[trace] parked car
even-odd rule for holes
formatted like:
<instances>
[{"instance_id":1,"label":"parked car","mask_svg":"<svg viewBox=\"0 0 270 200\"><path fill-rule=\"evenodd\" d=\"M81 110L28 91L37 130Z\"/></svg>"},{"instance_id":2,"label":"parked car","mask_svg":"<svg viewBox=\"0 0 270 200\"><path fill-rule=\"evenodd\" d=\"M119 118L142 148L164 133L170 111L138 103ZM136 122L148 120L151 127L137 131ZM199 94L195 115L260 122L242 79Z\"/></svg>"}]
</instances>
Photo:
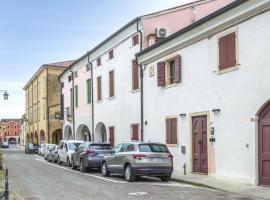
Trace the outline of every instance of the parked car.
<instances>
[{"instance_id":1,"label":"parked car","mask_svg":"<svg viewBox=\"0 0 270 200\"><path fill-rule=\"evenodd\" d=\"M44 156L44 153L47 143L44 143L42 146L42 148L40 148L40 155L43 156Z\"/></svg>"},{"instance_id":2,"label":"parked car","mask_svg":"<svg viewBox=\"0 0 270 200\"><path fill-rule=\"evenodd\" d=\"M166 146L166 145L159 143L154 143L137 142L133 142L121 143L115 147L112 155L104 156L102 163L102 172L103 176L108 176L112 173L119 173L124 175L126 180L130 182L135 181L135 177L144 176L144 175L158 177L163 181L166 182L170 180L173 169L173 157Z\"/></svg>"},{"instance_id":3,"label":"parked car","mask_svg":"<svg viewBox=\"0 0 270 200\"><path fill-rule=\"evenodd\" d=\"M9 148L9 143L5 141L2 143L2 148Z\"/></svg>"},{"instance_id":4,"label":"parked car","mask_svg":"<svg viewBox=\"0 0 270 200\"><path fill-rule=\"evenodd\" d=\"M101 164L103 160L103 156L112 154L112 149L113 149L111 145L107 143L97 143L85 142L81 144L80 144L78 148L76 148L74 154L72 155L71 164L72 169L77 169L75 168L80 167L80 171L82 172L86 172L89 168L101 168Z\"/></svg>"},{"instance_id":5,"label":"parked car","mask_svg":"<svg viewBox=\"0 0 270 200\"><path fill-rule=\"evenodd\" d=\"M83 141L75 140L62 140L59 145L58 148L58 164L61 165L62 163L66 163L67 166L71 166L71 159L72 155L77 147L82 143L83 143Z\"/></svg>"},{"instance_id":6,"label":"parked car","mask_svg":"<svg viewBox=\"0 0 270 200\"><path fill-rule=\"evenodd\" d=\"M46 146L44 152L44 159L46 160L48 157L50 151L53 150L54 150L55 146L57 145L53 144L46 144Z\"/></svg>"},{"instance_id":7,"label":"parked car","mask_svg":"<svg viewBox=\"0 0 270 200\"><path fill-rule=\"evenodd\" d=\"M49 150L47 154L46 159L48 162L54 162L53 158L54 159L55 148L56 150L57 146L58 145L54 145L50 148L49 149ZM45 151L46 153L46 150Z\"/></svg>"},{"instance_id":8,"label":"parked car","mask_svg":"<svg viewBox=\"0 0 270 200\"><path fill-rule=\"evenodd\" d=\"M38 149L34 147L35 146L31 143L29 143L25 145L25 154L33 154L38 153Z\"/></svg>"},{"instance_id":9,"label":"parked car","mask_svg":"<svg viewBox=\"0 0 270 200\"><path fill-rule=\"evenodd\" d=\"M42 155L44 146L46 145L44 144L40 144L38 151L38 155ZM42 152L42 153L41 154L41 152Z\"/></svg>"},{"instance_id":10,"label":"parked car","mask_svg":"<svg viewBox=\"0 0 270 200\"><path fill-rule=\"evenodd\" d=\"M9 144L16 144L16 141L15 140L11 140L10 142L9 140Z\"/></svg>"}]
</instances>

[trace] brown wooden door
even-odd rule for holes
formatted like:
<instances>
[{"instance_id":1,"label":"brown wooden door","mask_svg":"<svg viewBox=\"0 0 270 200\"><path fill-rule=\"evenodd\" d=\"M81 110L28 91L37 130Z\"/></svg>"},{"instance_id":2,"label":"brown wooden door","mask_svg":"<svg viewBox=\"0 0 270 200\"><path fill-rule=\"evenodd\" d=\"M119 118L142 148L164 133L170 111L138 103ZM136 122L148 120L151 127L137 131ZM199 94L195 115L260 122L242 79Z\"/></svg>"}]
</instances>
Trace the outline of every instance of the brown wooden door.
<instances>
[{"instance_id":1,"label":"brown wooden door","mask_svg":"<svg viewBox=\"0 0 270 200\"><path fill-rule=\"evenodd\" d=\"M198 116L192 118L192 142L193 168L193 172L205 173L206 175L208 172L208 156L207 145L208 141L207 136L207 116Z\"/></svg>"},{"instance_id":2,"label":"brown wooden door","mask_svg":"<svg viewBox=\"0 0 270 200\"><path fill-rule=\"evenodd\" d=\"M259 133L258 137L259 145L258 144L259 152L259 184L262 185L270 185L270 104L268 104L262 111L259 116Z\"/></svg>"},{"instance_id":3,"label":"brown wooden door","mask_svg":"<svg viewBox=\"0 0 270 200\"><path fill-rule=\"evenodd\" d=\"M109 136L110 134L109 140L110 144L114 147L114 127L109 127Z\"/></svg>"}]
</instances>

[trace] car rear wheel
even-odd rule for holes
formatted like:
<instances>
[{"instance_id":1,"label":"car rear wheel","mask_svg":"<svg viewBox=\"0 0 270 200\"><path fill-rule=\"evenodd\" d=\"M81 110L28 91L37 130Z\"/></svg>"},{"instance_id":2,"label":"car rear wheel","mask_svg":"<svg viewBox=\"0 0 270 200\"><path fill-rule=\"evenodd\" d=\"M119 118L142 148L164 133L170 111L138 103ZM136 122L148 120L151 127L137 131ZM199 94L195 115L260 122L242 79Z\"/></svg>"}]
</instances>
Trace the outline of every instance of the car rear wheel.
<instances>
[{"instance_id":1,"label":"car rear wheel","mask_svg":"<svg viewBox=\"0 0 270 200\"><path fill-rule=\"evenodd\" d=\"M86 168L83 164L83 161L81 159L80 164L80 171L81 173L85 173L86 172Z\"/></svg>"},{"instance_id":2,"label":"car rear wheel","mask_svg":"<svg viewBox=\"0 0 270 200\"><path fill-rule=\"evenodd\" d=\"M167 182L171 180L171 175L166 175L168 176L164 176L160 177L161 181L163 182Z\"/></svg>"},{"instance_id":3,"label":"car rear wheel","mask_svg":"<svg viewBox=\"0 0 270 200\"><path fill-rule=\"evenodd\" d=\"M134 174L130 165L127 165L125 168L125 179L129 182L134 182L136 177Z\"/></svg>"},{"instance_id":4,"label":"car rear wheel","mask_svg":"<svg viewBox=\"0 0 270 200\"><path fill-rule=\"evenodd\" d=\"M109 173L108 168L106 162L103 162L102 165L101 169L102 175L106 177L110 176L110 171Z\"/></svg>"}]
</instances>

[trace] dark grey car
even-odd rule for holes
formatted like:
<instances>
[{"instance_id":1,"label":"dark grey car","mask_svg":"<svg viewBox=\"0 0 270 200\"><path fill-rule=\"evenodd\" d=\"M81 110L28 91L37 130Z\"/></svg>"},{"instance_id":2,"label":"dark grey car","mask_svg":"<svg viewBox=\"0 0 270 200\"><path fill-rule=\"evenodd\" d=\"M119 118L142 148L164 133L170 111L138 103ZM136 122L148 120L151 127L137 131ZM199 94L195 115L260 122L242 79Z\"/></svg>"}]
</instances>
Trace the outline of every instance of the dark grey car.
<instances>
[{"instance_id":1,"label":"dark grey car","mask_svg":"<svg viewBox=\"0 0 270 200\"><path fill-rule=\"evenodd\" d=\"M88 168L101 168L101 164L103 160L103 156L112 154L112 149L113 149L111 145L107 143L97 143L85 142L81 144L80 144L78 148L76 148L74 154L73 152L71 164L72 164L72 169L77 169L75 168L80 167L80 171L82 172L86 172Z\"/></svg>"},{"instance_id":2,"label":"dark grey car","mask_svg":"<svg viewBox=\"0 0 270 200\"><path fill-rule=\"evenodd\" d=\"M108 176L112 173L119 173L124 175L127 181L134 181L136 177L143 176L145 175L150 176L159 177L163 181L169 181L173 170L173 157L166 146L166 145L158 143L154 143L138 142L131 141L131 142L122 143L118 145L114 148L113 154L109 156L104 156L104 159L102 163L102 172L103 176Z\"/></svg>"}]
</instances>

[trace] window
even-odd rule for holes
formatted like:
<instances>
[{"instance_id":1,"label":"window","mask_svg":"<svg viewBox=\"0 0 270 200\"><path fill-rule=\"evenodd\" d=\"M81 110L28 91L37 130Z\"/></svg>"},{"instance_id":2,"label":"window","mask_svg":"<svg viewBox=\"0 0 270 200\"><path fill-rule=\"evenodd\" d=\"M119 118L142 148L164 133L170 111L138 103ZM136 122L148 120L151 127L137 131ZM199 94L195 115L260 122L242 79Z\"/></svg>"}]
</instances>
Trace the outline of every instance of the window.
<instances>
[{"instance_id":1,"label":"window","mask_svg":"<svg viewBox=\"0 0 270 200\"><path fill-rule=\"evenodd\" d=\"M15 130L15 135L17 135L17 132Z\"/></svg>"},{"instance_id":2,"label":"window","mask_svg":"<svg viewBox=\"0 0 270 200\"><path fill-rule=\"evenodd\" d=\"M219 39L218 44L219 42L219 69L220 71L236 66L236 32L233 32L220 38Z\"/></svg>"},{"instance_id":3,"label":"window","mask_svg":"<svg viewBox=\"0 0 270 200\"><path fill-rule=\"evenodd\" d=\"M88 79L87 82L87 104L90 104L92 100L92 83L91 79Z\"/></svg>"},{"instance_id":4,"label":"window","mask_svg":"<svg viewBox=\"0 0 270 200\"><path fill-rule=\"evenodd\" d=\"M138 44L139 42L139 35L138 34L132 37L132 45L134 46Z\"/></svg>"},{"instance_id":5,"label":"window","mask_svg":"<svg viewBox=\"0 0 270 200\"><path fill-rule=\"evenodd\" d=\"M78 107L78 85L76 85L75 88L75 107Z\"/></svg>"},{"instance_id":6,"label":"window","mask_svg":"<svg viewBox=\"0 0 270 200\"><path fill-rule=\"evenodd\" d=\"M166 143L169 144L177 144L177 118L170 118L166 119Z\"/></svg>"},{"instance_id":7,"label":"window","mask_svg":"<svg viewBox=\"0 0 270 200\"><path fill-rule=\"evenodd\" d=\"M97 100L100 101L102 100L102 87L101 89L102 85L102 81L101 76L97 78Z\"/></svg>"},{"instance_id":8,"label":"window","mask_svg":"<svg viewBox=\"0 0 270 200\"><path fill-rule=\"evenodd\" d=\"M181 82L181 56L179 55L171 59L166 61L158 62L157 65L157 85L160 87L164 87L164 86L172 84Z\"/></svg>"},{"instance_id":9,"label":"window","mask_svg":"<svg viewBox=\"0 0 270 200\"><path fill-rule=\"evenodd\" d=\"M132 63L132 90L136 90L139 89L139 68L137 63L136 60L133 60Z\"/></svg>"},{"instance_id":10,"label":"window","mask_svg":"<svg viewBox=\"0 0 270 200\"><path fill-rule=\"evenodd\" d=\"M70 107L73 108L73 89L71 87L70 92Z\"/></svg>"},{"instance_id":11,"label":"window","mask_svg":"<svg viewBox=\"0 0 270 200\"><path fill-rule=\"evenodd\" d=\"M109 59L112 59L114 57L114 53L113 50L110 50L109 53Z\"/></svg>"},{"instance_id":12,"label":"window","mask_svg":"<svg viewBox=\"0 0 270 200\"><path fill-rule=\"evenodd\" d=\"M109 97L113 97L114 95L114 71L110 71L109 74Z\"/></svg>"},{"instance_id":13,"label":"window","mask_svg":"<svg viewBox=\"0 0 270 200\"><path fill-rule=\"evenodd\" d=\"M101 57L97 58L96 62L97 66L100 66L101 64L101 58L99 58Z\"/></svg>"},{"instance_id":14,"label":"window","mask_svg":"<svg viewBox=\"0 0 270 200\"><path fill-rule=\"evenodd\" d=\"M131 140L139 140L139 124L132 124L131 127Z\"/></svg>"},{"instance_id":15,"label":"window","mask_svg":"<svg viewBox=\"0 0 270 200\"><path fill-rule=\"evenodd\" d=\"M114 146L114 127L109 127L109 143L112 145L110 146Z\"/></svg>"},{"instance_id":16,"label":"window","mask_svg":"<svg viewBox=\"0 0 270 200\"><path fill-rule=\"evenodd\" d=\"M121 144L117 145L114 149L114 152L117 153L121 152L122 150L123 144Z\"/></svg>"},{"instance_id":17,"label":"window","mask_svg":"<svg viewBox=\"0 0 270 200\"><path fill-rule=\"evenodd\" d=\"M78 76L78 71L75 71L74 74L75 78L79 77Z\"/></svg>"},{"instance_id":18,"label":"window","mask_svg":"<svg viewBox=\"0 0 270 200\"><path fill-rule=\"evenodd\" d=\"M129 152L134 151L134 146L135 145L131 144L125 143L127 144L123 144L123 152Z\"/></svg>"}]
</instances>

